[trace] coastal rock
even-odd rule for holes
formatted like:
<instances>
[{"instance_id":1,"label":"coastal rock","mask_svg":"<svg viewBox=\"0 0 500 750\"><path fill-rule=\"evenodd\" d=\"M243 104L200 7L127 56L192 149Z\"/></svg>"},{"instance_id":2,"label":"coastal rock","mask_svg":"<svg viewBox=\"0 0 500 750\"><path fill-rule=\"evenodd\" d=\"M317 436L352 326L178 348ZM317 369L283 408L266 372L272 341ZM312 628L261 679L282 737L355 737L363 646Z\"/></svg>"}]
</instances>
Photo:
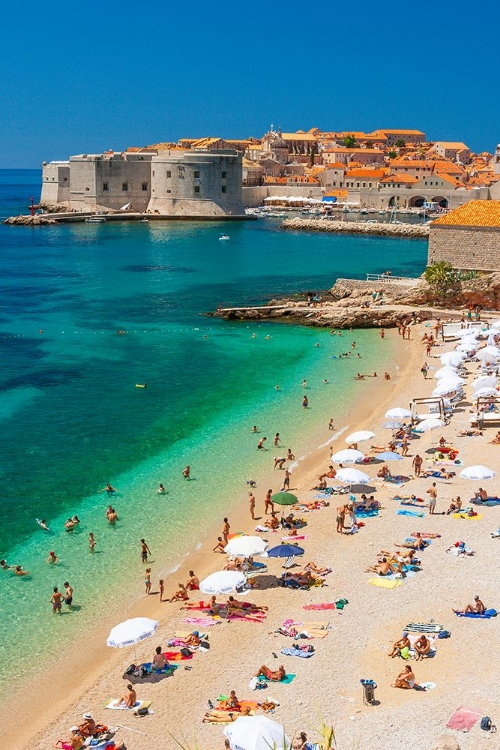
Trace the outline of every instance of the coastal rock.
<instances>
[{"instance_id":1,"label":"coastal rock","mask_svg":"<svg viewBox=\"0 0 500 750\"><path fill-rule=\"evenodd\" d=\"M339 233L378 235L393 236L411 238L428 238L429 234L429 226L424 224L394 224L379 222L356 222L333 220L327 218L313 219L296 218L291 219L287 219L282 223L281 228L285 229L326 232Z\"/></svg>"},{"instance_id":2,"label":"coastal rock","mask_svg":"<svg viewBox=\"0 0 500 750\"><path fill-rule=\"evenodd\" d=\"M457 740L451 735L442 735L439 739L437 744L433 746L432 750L460 750L460 746Z\"/></svg>"},{"instance_id":3,"label":"coastal rock","mask_svg":"<svg viewBox=\"0 0 500 750\"><path fill-rule=\"evenodd\" d=\"M33 216L27 215L23 215L12 217L7 218L4 222L4 224L11 225L32 226L49 225L58 223L53 219L44 215L38 215Z\"/></svg>"}]
</instances>

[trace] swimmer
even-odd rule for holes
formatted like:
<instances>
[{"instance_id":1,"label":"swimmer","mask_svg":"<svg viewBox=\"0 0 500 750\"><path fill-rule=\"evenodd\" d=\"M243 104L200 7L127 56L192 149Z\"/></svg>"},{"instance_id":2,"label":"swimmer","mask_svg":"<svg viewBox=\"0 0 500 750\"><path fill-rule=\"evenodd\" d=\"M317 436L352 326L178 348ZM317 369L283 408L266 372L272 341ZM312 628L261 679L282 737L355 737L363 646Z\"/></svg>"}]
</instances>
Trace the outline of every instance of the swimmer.
<instances>
[{"instance_id":1,"label":"swimmer","mask_svg":"<svg viewBox=\"0 0 500 750\"><path fill-rule=\"evenodd\" d=\"M50 564L56 564L59 562L59 558L57 556L54 551L50 551L47 559L46 562Z\"/></svg>"},{"instance_id":2,"label":"swimmer","mask_svg":"<svg viewBox=\"0 0 500 750\"><path fill-rule=\"evenodd\" d=\"M182 472L183 477L188 480L190 479L190 465L187 465L183 471Z\"/></svg>"},{"instance_id":3,"label":"swimmer","mask_svg":"<svg viewBox=\"0 0 500 750\"><path fill-rule=\"evenodd\" d=\"M165 494L165 492L166 492L163 484L161 482L157 491L158 494Z\"/></svg>"},{"instance_id":4,"label":"swimmer","mask_svg":"<svg viewBox=\"0 0 500 750\"><path fill-rule=\"evenodd\" d=\"M91 554L92 552L93 554L96 543L96 542L93 531L92 533L91 531L89 534L89 547Z\"/></svg>"},{"instance_id":5,"label":"swimmer","mask_svg":"<svg viewBox=\"0 0 500 750\"><path fill-rule=\"evenodd\" d=\"M119 519L116 512L114 508L110 508L110 512L107 512L108 523L111 525L115 525L116 521L119 520Z\"/></svg>"},{"instance_id":6,"label":"swimmer","mask_svg":"<svg viewBox=\"0 0 500 750\"><path fill-rule=\"evenodd\" d=\"M304 396L302 402L302 407L304 408L308 408L309 406L309 404L307 396Z\"/></svg>"},{"instance_id":7,"label":"swimmer","mask_svg":"<svg viewBox=\"0 0 500 750\"><path fill-rule=\"evenodd\" d=\"M326 384L328 384L329 383L328 379L323 379L323 383Z\"/></svg>"},{"instance_id":8,"label":"swimmer","mask_svg":"<svg viewBox=\"0 0 500 750\"><path fill-rule=\"evenodd\" d=\"M118 491L116 488L112 487L110 483L108 482L106 486L98 491L99 493L105 491L109 494L112 494Z\"/></svg>"},{"instance_id":9,"label":"swimmer","mask_svg":"<svg viewBox=\"0 0 500 750\"><path fill-rule=\"evenodd\" d=\"M275 388L275 390L279 391L280 390L280 386L278 385L276 385Z\"/></svg>"},{"instance_id":10,"label":"swimmer","mask_svg":"<svg viewBox=\"0 0 500 750\"><path fill-rule=\"evenodd\" d=\"M38 518L37 521L41 528L47 531L50 531L49 527L47 526L45 518L40 520Z\"/></svg>"},{"instance_id":11,"label":"swimmer","mask_svg":"<svg viewBox=\"0 0 500 750\"><path fill-rule=\"evenodd\" d=\"M22 566L18 565L14 567L14 574L20 576L25 576L30 575L28 571L24 570L23 570Z\"/></svg>"},{"instance_id":12,"label":"swimmer","mask_svg":"<svg viewBox=\"0 0 500 750\"><path fill-rule=\"evenodd\" d=\"M253 433L257 433L258 431L258 429L256 425L255 425L251 428L251 432Z\"/></svg>"},{"instance_id":13,"label":"swimmer","mask_svg":"<svg viewBox=\"0 0 500 750\"><path fill-rule=\"evenodd\" d=\"M144 384L136 384L135 387L138 388L147 388L147 383L142 383Z\"/></svg>"},{"instance_id":14,"label":"swimmer","mask_svg":"<svg viewBox=\"0 0 500 750\"><path fill-rule=\"evenodd\" d=\"M274 439L273 443L275 447L278 447L281 441L280 434L281 433L277 432L274 437Z\"/></svg>"},{"instance_id":15,"label":"swimmer","mask_svg":"<svg viewBox=\"0 0 500 750\"><path fill-rule=\"evenodd\" d=\"M329 420L328 428L331 432L332 431L334 430L334 420L333 418Z\"/></svg>"},{"instance_id":16,"label":"swimmer","mask_svg":"<svg viewBox=\"0 0 500 750\"><path fill-rule=\"evenodd\" d=\"M12 566L8 565L5 559L1 560L0 561L0 566L2 570L10 570Z\"/></svg>"},{"instance_id":17,"label":"swimmer","mask_svg":"<svg viewBox=\"0 0 500 750\"><path fill-rule=\"evenodd\" d=\"M295 460L295 456L290 448L287 449L287 454L286 459L287 461L291 461Z\"/></svg>"},{"instance_id":18,"label":"swimmer","mask_svg":"<svg viewBox=\"0 0 500 750\"><path fill-rule=\"evenodd\" d=\"M303 388L307 388L307 382L305 378L302 382L302 386Z\"/></svg>"}]
</instances>

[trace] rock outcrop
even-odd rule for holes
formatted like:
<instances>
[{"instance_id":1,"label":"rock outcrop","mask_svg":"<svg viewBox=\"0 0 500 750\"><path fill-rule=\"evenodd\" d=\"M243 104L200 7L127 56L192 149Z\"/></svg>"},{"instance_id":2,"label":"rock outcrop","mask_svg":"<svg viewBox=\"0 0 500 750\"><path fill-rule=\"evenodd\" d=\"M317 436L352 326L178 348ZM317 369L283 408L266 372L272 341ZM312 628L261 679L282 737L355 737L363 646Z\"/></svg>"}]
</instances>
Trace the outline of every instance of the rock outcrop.
<instances>
[{"instance_id":1,"label":"rock outcrop","mask_svg":"<svg viewBox=\"0 0 500 750\"><path fill-rule=\"evenodd\" d=\"M4 224L12 225L31 226L52 225L57 223L55 219L49 217L49 216L37 214L33 216L29 215L21 215L7 218L4 222Z\"/></svg>"},{"instance_id":2,"label":"rock outcrop","mask_svg":"<svg viewBox=\"0 0 500 750\"><path fill-rule=\"evenodd\" d=\"M307 219L298 218L287 219L282 223L281 228L285 229L354 234L352 233L358 233L376 235L395 236L405 238L429 238L429 226L425 224L393 224L374 221L373 223L365 221L356 222L333 220L324 218L320 219Z\"/></svg>"}]
</instances>

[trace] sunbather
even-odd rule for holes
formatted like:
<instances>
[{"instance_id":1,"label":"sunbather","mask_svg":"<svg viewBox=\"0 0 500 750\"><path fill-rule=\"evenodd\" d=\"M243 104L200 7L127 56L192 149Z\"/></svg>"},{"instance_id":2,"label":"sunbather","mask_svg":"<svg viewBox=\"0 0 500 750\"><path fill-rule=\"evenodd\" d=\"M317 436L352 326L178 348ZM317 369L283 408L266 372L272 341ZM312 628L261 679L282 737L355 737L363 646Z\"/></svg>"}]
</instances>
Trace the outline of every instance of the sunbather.
<instances>
[{"instance_id":1,"label":"sunbather","mask_svg":"<svg viewBox=\"0 0 500 750\"><path fill-rule=\"evenodd\" d=\"M391 475L389 468L385 465L377 472L377 477L382 478L390 477Z\"/></svg>"},{"instance_id":2,"label":"sunbather","mask_svg":"<svg viewBox=\"0 0 500 750\"><path fill-rule=\"evenodd\" d=\"M317 566L313 561L309 561L304 567L305 572L306 571L308 570L313 571L318 574L323 575L327 574L331 572L331 568L321 567Z\"/></svg>"},{"instance_id":3,"label":"sunbather","mask_svg":"<svg viewBox=\"0 0 500 750\"><path fill-rule=\"evenodd\" d=\"M78 726L78 730L80 734L84 737L94 736L97 732L97 724L93 718L92 714L87 712L83 714L83 723Z\"/></svg>"},{"instance_id":4,"label":"sunbather","mask_svg":"<svg viewBox=\"0 0 500 750\"><path fill-rule=\"evenodd\" d=\"M194 571L190 570L189 573L189 577L186 583L185 588L188 590L198 590L199 588L199 580L197 576L195 575Z\"/></svg>"},{"instance_id":5,"label":"sunbather","mask_svg":"<svg viewBox=\"0 0 500 750\"><path fill-rule=\"evenodd\" d=\"M477 594L474 597L474 604L468 604L464 609L460 610L453 609L452 611L459 614L474 613L478 614L483 615L486 609L484 605Z\"/></svg>"},{"instance_id":6,"label":"sunbather","mask_svg":"<svg viewBox=\"0 0 500 750\"><path fill-rule=\"evenodd\" d=\"M185 587L182 583L178 583L179 588L172 596L167 602L181 601L185 601L189 599L188 593Z\"/></svg>"},{"instance_id":7,"label":"sunbather","mask_svg":"<svg viewBox=\"0 0 500 750\"><path fill-rule=\"evenodd\" d=\"M265 521L264 526L271 529L277 529L279 526L279 521L275 512L271 512L271 518Z\"/></svg>"},{"instance_id":8,"label":"sunbather","mask_svg":"<svg viewBox=\"0 0 500 750\"><path fill-rule=\"evenodd\" d=\"M223 568L223 570L237 571L241 571L242 569L242 561L238 558L230 558L226 564Z\"/></svg>"},{"instance_id":9,"label":"sunbather","mask_svg":"<svg viewBox=\"0 0 500 750\"><path fill-rule=\"evenodd\" d=\"M475 436L482 436L482 431L478 429L467 429L469 430L464 430L456 434L459 436L464 436L468 437ZM491 441L489 442L494 443L500 443L500 433L497 433L497 436ZM498 440L496 439L499 438Z\"/></svg>"},{"instance_id":10,"label":"sunbather","mask_svg":"<svg viewBox=\"0 0 500 750\"><path fill-rule=\"evenodd\" d=\"M241 711L241 705L238 699L234 690L231 690L228 698L220 701L219 705L219 709L226 710L230 710Z\"/></svg>"},{"instance_id":11,"label":"sunbather","mask_svg":"<svg viewBox=\"0 0 500 750\"><path fill-rule=\"evenodd\" d=\"M487 500L488 498L488 493L481 486L478 491L475 494L475 499L483 502Z\"/></svg>"},{"instance_id":12,"label":"sunbather","mask_svg":"<svg viewBox=\"0 0 500 750\"><path fill-rule=\"evenodd\" d=\"M392 685L392 687L406 689L412 689L415 684L415 676L410 665L406 665L401 673L396 677L395 681Z\"/></svg>"},{"instance_id":13,"label":"sunbather","mask_svg":"<svg viewBox=\"0 0 500 750\"><path fill-rule=\"evenodd\" d=\"M194 648L199 646L201 642L199 635L199 631L194 631L188 635L183 637L182 640L186 646Z\"/></svg>"},{"instance_id":14,"label":"sunbather","mask_svg":"<svg viewBox=\"0 0 500 750\"><path fill-rule=\"evenodd\" d=\"M248 602L241 602L235 599L234 596L229 596L227 606L229 612L232 610L242 610L246 613L247 612L263 612L268 610L268 606L262 605L258 605Z\"/></svg>"},{"instance_id":15,"label":"sunbather","mask_svg":"<svg viewBox=\"0 0 500 750\"><path fill-rule=\"evenodd\" d=\"M161 646L155 648L155 653L152 660L152 667L153 671L161 671L169 667L169 663L163 654Z\"/></svg>"},{"instance_id":16,"label":"sunbather","mask_svg":"<svg viewBox=\"0 0 500 750\"><path fill-rule=\"evenodd\" d=\"M426 546L420 534L417 534L415 540L401 544L395 544L396 547L406 548L410 549L421 550L425 549Z\"/></svg>"},{"instance_id":17,"label":"sunbather","mask_svg":"<svg viewBox=\"0 0 500 750\"><path fill-rule=\"evenodd\" d=\"M127 684L127 692L118 702L117 706L123 705L127 708L132 708L136 705L137 699L137 695L135 690L131 684Z\"/></svg>"},{"instance_id":18,"label":"sunbather","mask_svg":"<svg viewBox=\"0 0 500 750\"><path fill-rule=\"evenodd\" d=\"M453 513L458 512L461 510L462 506L462 502L459 495L456 499L452 499L449 507L446 512L446 514L450 514Z\"/></svg>"},{"instance_id":19,"label":"sunbather","mask_svg":"<svg viewBox=\"0 0 500 750\"><path fill-rule=\"evenodd\" d=\"M84 745L85 740L79 733L78 726L73 726L70 730L72 734L70 739L67 741L60 739L56 742L55 747L58 748L62 748L62 750L80 750Z\"/></svg>"},{"instance_id":20,"label":"sunbather","mask_svg":"<svg viewBox=\"0 0 500 750\"><path fill-rule=\"evenodd\" d=\"M410 641L408 637L408 633L403 631L402 638L397 641L393 643L392 651L388 655L393 658L401 654L402 649L406 648L410 649Z\"/></svg>"},{"instance_id":21,"label":"sunbather","mask_svg":"<svg viewBox=\"0 0 500 750\"><path fill-rule=\"evenodd\" d=\"M396 572L396 570L386 557L384 557L381 562L367 568L365 572L373 572L381 576L391 575L389 574Z\"/></svg>"},{"instance_id":22,"label":"sunbather","mask_svg":"<svg viewBox=\"0 0 500 750\"><path fill-rule=\"evenodd\" d=\"M419 638L414 645L415 657L416 661L420 661L430 652L431 648L431 644L429 640L426 635L422 633Z\"/></svg>"},{"instance_id":23,"label":"sunbather","mask_svg":"<svg viewBox=\"0 0 500 750\"><path fill-rule=\"evenodd\" d=\"M491 444L500 444L500 431L498 431L494 438L490 441L488 442ZM481 432L480 434L482 434Z\"/></svg>"},{"instance_id":24,"label":"sunbather","mask_svg":"<svg viewBox=\"0 0 500 750\"><path fill-rule=\"evenodd\" d=\"M283 681L286 677L286 672L284 666L282 665L279 666L278 670L274 671L265 665L262 665L259 669L254 675L254 677L258 677L262 675L269 681Z\"/></svg>"}]
</instances>

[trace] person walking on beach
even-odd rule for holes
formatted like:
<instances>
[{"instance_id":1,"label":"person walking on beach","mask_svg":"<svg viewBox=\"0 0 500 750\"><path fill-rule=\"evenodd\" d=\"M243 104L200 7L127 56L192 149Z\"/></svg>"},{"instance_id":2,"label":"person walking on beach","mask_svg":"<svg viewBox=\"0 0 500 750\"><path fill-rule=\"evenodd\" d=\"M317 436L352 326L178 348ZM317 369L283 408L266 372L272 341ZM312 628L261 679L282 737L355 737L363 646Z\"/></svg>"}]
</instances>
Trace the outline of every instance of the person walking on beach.
<instances>
[{"instance_id":1,"label":"person walking on beach","mask_svg":"<svg viewBox=\"0 0 500 750\"><path fill-rule=\"evenodd\" d=\"M255 509L256 499L252 492L251 491L248 493L249 497L249 505L250 513L252 520L255 520Z\"/></svg>"},{"instance_id":2,"label":"person walking on beach","mask_svg":"<svg viewBox=\"0 0 500 750\"><path fill-rule=\"evenodd\" d=\"M146 595L149 595L151 591L151 568L147 568L145 574L145 580L144 578L145 586L145 591Z\"/></svg>"},{"instance_id":3,"label":"person walking on beach","mask_svg":"<svg viewBox=\"0 0 500 750\"><path fill-rule=\"evenodd\" d=\"M164 581L165 580L161 579L159 581L159 588L160 602L163 602L164 588Z\"/></svg>"},{"instance_id":4,"label":"person walking on beach","mask_svg":"<svg viewBox=\"0 0 500 750\"><path fill-rule=\"evenodd\" d=\"M73 595L73 589L67 580L65 583L64 581L65 593L65 597L64 599L66 604L70 610L72 609Z\"/></svg>"},{"instance_id":5,"label":"person walking on beach","mask_svg":"<svg viewBox=\"0 0 500 750\"><path fill-rule=\"evenodd\" d=\"M270 508L271 515L274 511L274 505L271 498L272 498L272 489L268 489L268 490L265 497L265 515L268 515L268 509Z\"/></svg>"},{"instance_id":6,"label":"person walking on beach","mask_svg":"<svg viewBox=\"0 0 500 750\"><path fill-rule=\"evenodd\" d=\"M283 491L288 491L290 488L290 480L291 474L290 470L286 467L285 471L283 483Z\"/></svg>"},{"instance_id":7,"label":"person walking on beach","mask_svg":"<svg viewBox=\"0 0 500 750\"><path fill-rule=\"evenodd\" d=\"M336 531L342 534L344 530L345 516L346 512L346 508L345 504L337 507L336 524Z\"/></svg>"},{"instance_id":8,"label":"person walking on beach","mask_svg":"<svg viewBox=\"0 0 500 750\"><path fill-rule=\"evenodd\" d=\"M434 515L436 506L437 496L436 482L433 482L430 488L426 491L429 496L429 511L430 515Z\"/></svg>"},{"instance_id":9,"label":"person walking on beach","mask_svg":"<svg viewBox=\"0 0 500 750\"><path fill-rule=\"evenodd\" d=\"M428 366L427 362L424 362L423 367L422 365L421 371L423 375L424 379L427 379L428 371Z\"/></svg>"},{"instance_id":10,"label":"person walking on beach","mask_svg":"<svg viewBox=\"0 0 500 750\"><path fill-rule=\"evenodd\" d=\"M183 477L187 480L191 479L190 478L190 474L191 470L190 469L190 465L187 465L183 471L182 472Z\"/></svg>"},{"instance_id":11,"label":"person walking on beach","mask_svg":"<svg viewBox=\"0 0 500 750\"><path fill-rule=\"evenodd\" d=\"M152 554L144 538L143 538L139 541L141 541L141 559L143 563L147 563L148 559L148 554L150 555Z\"/></svg>"},{"instance_id":12,"label":"person walking on beach","mask_svg":"<svg viewBox=\"0 0 500 750\"><path fill-rule=\"evenodd\" d=\"M62 611L62 605L63 595L58 591L58 587L54 587L52 596L50 600L53 610L54 615L57 611L60 615Z\"/></svg>"},{"instance_id":13,"label":"person walking on beach","mask_svg":"<svg viewBox=\"0 0 500 750\"><path fill-rule=\"evenodd\" d=\"M335 430L334 429L334 422L333 418L329 420L328 429L331 431Z\"/></svg>"},{"instance_id":14,"label":"person walking on beach","mask_svg":"<svg viewBox=\"0 0 500 750\"><path fill-rule=\"evenodd\" d=\"M413 460L412 465L414 469L415 475L417 478L420 476L423 459L418 455L420 454L416 454Z\"/></svg>"},{"instance_id":15,"label":"person walking on beach","mask_svg":"<svg viewBox=\"0 0 500 750\"><path fill-rule=\"evenodd\" d=\"M93 531L92 533L91 531L89 534L89 548L91 553L93 553L95 548L96 542Z\"/></svg>"},{"instance_id":16,"label":"person walking on beach","mask_svg":"<svg viewBox=\"0 0 500 750\"><path fill-rule=\"evenodd\" d=\"M406 434L403 438L402 443L402 448L401 455L404 457L408 456L409 444L409 442L407 437Z\"/></svg>"},{"instance_id":17,"label":"person walking on beach","mask_svg":"<svg viewBox=\"0 0 500 750\"><path fill-rule=\"evenodd\" d=\"M227 545L229 540L228 538L230 529L230 525L227 518L224 518L223 521L222 534L225 545Z\"/></svg>"}]
</instances>

